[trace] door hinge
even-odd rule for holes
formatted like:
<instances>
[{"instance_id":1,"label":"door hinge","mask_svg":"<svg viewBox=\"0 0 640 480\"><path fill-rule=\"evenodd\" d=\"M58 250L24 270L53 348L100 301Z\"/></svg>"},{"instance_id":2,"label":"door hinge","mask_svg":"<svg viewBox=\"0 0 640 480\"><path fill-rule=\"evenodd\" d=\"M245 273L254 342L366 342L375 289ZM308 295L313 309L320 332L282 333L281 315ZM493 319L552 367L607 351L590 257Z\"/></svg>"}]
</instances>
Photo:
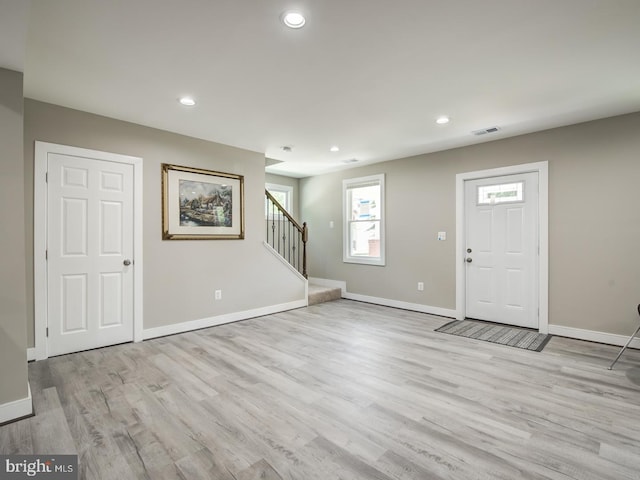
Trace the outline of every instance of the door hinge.
<instances>
[{"instance_id":1,"label":"door hinge","mask_svg":"<svg viewBox=\"0 0 640 480\"><path fill-rule=\"evenodd\" d=\"M49 335L49 329L50 328L46 327L46 337L50 336Z\"/></svg>"},{"instance_id":2,"label":"door hinge","mask_svg":"<svg viewBox=\"0 0 640 480\"><path fill-rule=\"evenodd\" d=\"M45 172L45 183L48 183L48 172Z\"/></svg>"},{"instance_id":3,"label":"door hinge","mask_svg":"<svg viewBox=\"0 0 640 480\"><path fill-rule=\"evenodd\" d=\"M48 260L48 250L45 250L45 260Z\"/></svg>"}]
</instances>

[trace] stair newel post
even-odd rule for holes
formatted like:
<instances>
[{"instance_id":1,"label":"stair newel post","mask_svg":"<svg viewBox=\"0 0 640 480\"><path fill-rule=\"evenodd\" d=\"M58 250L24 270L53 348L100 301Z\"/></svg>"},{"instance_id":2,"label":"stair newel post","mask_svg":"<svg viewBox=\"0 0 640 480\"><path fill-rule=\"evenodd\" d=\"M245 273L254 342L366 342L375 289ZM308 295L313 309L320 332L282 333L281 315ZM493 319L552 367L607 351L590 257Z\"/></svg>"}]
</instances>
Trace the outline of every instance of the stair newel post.
<instances>
[{"instance_id":1,"label":"stair newel post","mask_svg":"<svg viewBox=\"0 0 640 480\"><path fill-rule=\"evenodd\" d=\"M303 269L302 273L305 278L308 278L307 271L307 262L306 249L306 245L308 238L308 231L307 224L305 221L303 224L302 236L303 246Z\"/></svg>"}]
</instances>

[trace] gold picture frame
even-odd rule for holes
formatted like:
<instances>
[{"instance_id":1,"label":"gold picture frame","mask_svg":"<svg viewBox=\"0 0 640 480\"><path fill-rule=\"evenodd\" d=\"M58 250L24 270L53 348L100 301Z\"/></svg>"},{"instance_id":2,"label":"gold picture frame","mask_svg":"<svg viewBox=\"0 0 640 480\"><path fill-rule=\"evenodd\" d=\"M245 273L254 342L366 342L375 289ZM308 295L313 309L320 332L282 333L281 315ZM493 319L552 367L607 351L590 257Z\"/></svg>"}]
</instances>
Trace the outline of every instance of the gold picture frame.
<instances>
[{"instance_id":1,"label":"gold picture frame","mask_svg":"<svg viewBox=\"0 0 640 480\"><path fill-rule=\"evenodd\" d=\"M201 240L224 239L244 239L244 177L240 175L225 173L202 169L162 163L162 208L163 228L162 237L166 240Z\"/></svg>"}]
</instances>

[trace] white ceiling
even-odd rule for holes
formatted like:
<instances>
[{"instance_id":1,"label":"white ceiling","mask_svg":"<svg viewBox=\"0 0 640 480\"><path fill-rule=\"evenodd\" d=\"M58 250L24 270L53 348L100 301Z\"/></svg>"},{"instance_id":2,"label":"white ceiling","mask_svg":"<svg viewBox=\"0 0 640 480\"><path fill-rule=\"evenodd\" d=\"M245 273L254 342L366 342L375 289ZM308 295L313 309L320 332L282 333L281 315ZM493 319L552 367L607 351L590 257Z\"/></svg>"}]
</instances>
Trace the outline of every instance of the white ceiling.
<instances>
[{"instance_id":1,"label":"white ceiling","mask_svg":"<svg viewBox=\"0 0 640 480\"><path fill-rule=\"evenodd\" d=\"M26 45L18 45L21 29L10 38L16 51L0 47L0 65L20 70L20 62L10 58L23 55L25 97L44 101L264 153L267 158L281 160L267 171L298 177L486 141L640 110L640 0L121 0L31 0ZM0 0L2 43L5 47L12 12L24 24L24 0ZM281 12L295 8L306 14L307 25L299 30L287 29L280 21ZM196 107L184 108L175 99L188 93L198 101ZM498 133L477 138L470 131L495 126L501 127ZM439 114L452 117L448 125L434 124ZM341 146L338 153L328 151L333 144ZM343 161L355 158L359 163L346 165ZM284 145L292 146L290 154L281 149Z\"/></svg>"}]
</instances>

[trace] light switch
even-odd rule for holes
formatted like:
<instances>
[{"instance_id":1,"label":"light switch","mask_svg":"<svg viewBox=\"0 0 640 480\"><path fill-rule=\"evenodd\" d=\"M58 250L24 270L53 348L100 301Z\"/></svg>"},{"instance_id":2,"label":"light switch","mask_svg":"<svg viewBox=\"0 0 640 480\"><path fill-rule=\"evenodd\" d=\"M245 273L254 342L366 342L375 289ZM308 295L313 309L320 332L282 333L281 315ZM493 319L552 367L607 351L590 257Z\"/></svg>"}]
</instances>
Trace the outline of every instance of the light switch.
<instances>
[{"instance_id":1,"label":"light switch","mask_svg":"<svg viewBox=\"0 0 640 480\"><path fill-rule=\"evenodd\" d=\"M438 232L438 236L437 237L438 241L445 241L446 239L446 232Z\"/></svg>"}]
</instances>

